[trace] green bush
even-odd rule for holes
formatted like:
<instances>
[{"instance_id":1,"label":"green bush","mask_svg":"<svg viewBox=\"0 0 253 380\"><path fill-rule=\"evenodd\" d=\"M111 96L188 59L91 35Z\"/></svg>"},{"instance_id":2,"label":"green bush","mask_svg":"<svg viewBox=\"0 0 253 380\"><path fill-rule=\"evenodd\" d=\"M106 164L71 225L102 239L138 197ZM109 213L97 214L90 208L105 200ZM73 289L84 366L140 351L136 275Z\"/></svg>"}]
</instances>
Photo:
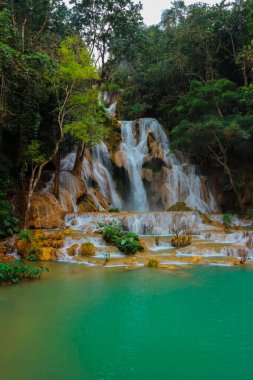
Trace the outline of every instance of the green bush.
<instances>
[{"instance_id":1,"label":"green bush","mask_svg":"<svg viewBox=\"0 0 253 380\"><path fill-rule=\"evenodd\" d=\"M24 261L20 259L18 261L17 259L14 263L4 264L0 263L0 285L13 284L25 279L29 280L36 279L40 278L43 272L47 271L48 273L48 268L44 267L34 268L30 266L26 266Z\"/></svg>"},{"instance_id":2,"label":"green bush","mask_svg":"<svg viewBox=\"0 0 253 380\"><path fill-rule=\"evenodd\" d=\"M193 211L193 209L187 206L186 203L182 202L177 202L177 203L171 206L167 211L172 212L184 212Z\"/></svg>"},{"instance_id":3,"label":"green bush","mask_svg":"<svg viewBox=\"0 0 253 380\"><path fill-rule=\"evenodd\" d=\"M102 233L104 240L108 243L113 243L116 237L122 237L123 233L122 229L118 226L116 222L112 222L106 223L100 222L102 223L98 223L98 227L100 232Z\"/></svg>"},{"instance_id":4,"label":"green bush","mask_svg":"<svg viewBox=\"0 0 253 380\"><path fill-rule=\"evenodd\" d=\"M132 232L123 231L121 227L115 222L110 222L108 223L98 223L98 227L103 236L104 240L108 243L110 243L117 247L120 251L127 254L131 254L135 253L139 251L143 251L143 248L139 241L138 235Z\"/></svg>"},{"instance_id":5,"label":"green bush","mask_svg":"<svg viewBox=\"0 0 253 380\"><path fill-rule=\"evenodd\" d=\"M155 259L150 259L148 263L148 266L151 267L156 267L157 269L158 265L159 265L157 260Z\"/></svg>"},{"instance_id":6,"label":"green bush","mask_svg":"<svg viewBox=\"0 0 253 380\"><path fill-rule=\"evenodd\" d=\"M20 232L20 236L21 240L28 242L31 242L33 239L33 231L29 230L21 230Z\"/></svg>"},{"instance_id":7,"label":"green bush","mask_svg":"<svg viewBox=\"0 0 253 380\"><path fill-rule=\"evenodd\" d=\"M28 252L26 257L28 261L35 261L39 260L39 256L41 253L41 249L34 245L32 245Z\"/></svg>"},{"instance_id":8,"label":"green bush","mask_svg":"<svg viewBox=\"0 0 253 380\"><path fill-rule=\"evenodd\" d=\"M120 212L119 208L110 208L109 211L111 213L119 213Z\"/></svg>"},{"instance_id":9,"label":"green bush","mask_svg":"<svg viewBox=\"0 0 253 380\"><path fill-rule=\"evenodd\" d=\"M138 240L135 240L133 237L129 236L126 235L125 237L121 238L116 238L115 242L118 249L122 252L128 254L133 254L143 250L143 248Z\"/></svg>"},{"instance_id":10,"label":"green bush","mask_svg":"<svg viewBox=\"0 0 253 380\"><path fill-rule=\"evenodd\" d=\"M18 225L19 221L16 217L12 215L11 204L8 200L5 199L6 194L4 193L0 193L0 238L4 238L12 235L19 232L19 228Z\"/></svg>"},{"instance_id":11,"label":"green bush","mask_svg":"<svg viewBox=\"0 0 253 380\"><path fill-rule=\"evenodd\" d=\"M233 223L232 222L233 216L230 212L226 212L223 216L222 221L224 226L226 230L228 230L233 227Z\"/></svg>"},{"instance_id":12,"label":"green bush","mask_svg":"<svg viewBox=\"0 0 253 380\"><path fill-rule=\"evenodd\" d=\"M249 219L253 219L253 209L252 208L248 208L246 211L246 217Z\"/></svg>"}]
</instances>

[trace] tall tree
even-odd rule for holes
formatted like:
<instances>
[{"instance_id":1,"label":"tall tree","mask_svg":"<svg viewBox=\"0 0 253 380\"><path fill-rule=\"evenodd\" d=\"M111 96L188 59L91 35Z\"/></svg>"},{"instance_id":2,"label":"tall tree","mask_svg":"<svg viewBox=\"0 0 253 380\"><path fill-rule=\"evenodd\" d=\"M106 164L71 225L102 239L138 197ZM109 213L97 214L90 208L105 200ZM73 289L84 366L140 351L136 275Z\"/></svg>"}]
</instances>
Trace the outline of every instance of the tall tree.
<instances>
[{"instance_id":1,"label":"tall tree","mask_svg":"<svg viewBox=\"0 0 253 380\"><path fill-rule=\"evenodd\" d=\"M126 37L132 43L136 35L135 31L142 22L142 18L140 12L142 7L140 2L136 4L132 1L124 0L72 0L70 3L74 5L72 11L72 20L75 30L78 31L85 40L91 54L96 57L97 61L101 67L101 74L102 80L106 78L105 65L108 53L112 50L115 43L119 44L119 40L123 38L126 42ZM126 48L126 44L124 44L124 50ZM127 51L125 50L121 53L123 54Z\"/></svg>"}]
</instances>

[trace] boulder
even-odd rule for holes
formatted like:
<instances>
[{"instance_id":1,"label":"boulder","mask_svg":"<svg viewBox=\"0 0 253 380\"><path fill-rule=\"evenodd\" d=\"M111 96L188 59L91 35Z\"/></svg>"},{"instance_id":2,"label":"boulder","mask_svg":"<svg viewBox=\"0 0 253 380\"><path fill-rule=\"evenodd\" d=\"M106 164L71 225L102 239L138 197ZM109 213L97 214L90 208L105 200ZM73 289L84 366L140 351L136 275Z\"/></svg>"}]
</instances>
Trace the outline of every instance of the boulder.
<instances>
[{"instance_id":1,"label":"boulder","mask_svg":"<svg viewBox=\"0 0 253 380\"><path fill-rule=\"evenodd\" d=\"M89 242L87 242L82 244L81 245L79 250L79 254L82 256L95 256L95 248L93 244Z\"/></svg>"}]
</instances>

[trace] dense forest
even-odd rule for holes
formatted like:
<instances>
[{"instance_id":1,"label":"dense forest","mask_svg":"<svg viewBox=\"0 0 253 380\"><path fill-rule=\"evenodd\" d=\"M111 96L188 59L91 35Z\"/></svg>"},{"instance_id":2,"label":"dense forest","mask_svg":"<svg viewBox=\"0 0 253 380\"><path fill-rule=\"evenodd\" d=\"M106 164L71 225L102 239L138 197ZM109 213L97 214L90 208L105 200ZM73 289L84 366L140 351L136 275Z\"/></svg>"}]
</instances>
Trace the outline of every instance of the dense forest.
<instances>
[{"instance_id":1,"label":"dense forest","mask_svg":"<svg viewBox=\"0 0 253 380\"><path fill-rule=\"evenodd\" d=\"M183 1L173 2L171 8L163 12L160 24L148 27L144 24L141 14L142 5L125 0L72 0L69 7L62 0L6 0L0 3L0 233L2 237L16 231L19 225L28 226L31 201L45 169L49 167L55 171L54 193L57 199L59 192L59 159L72 148L77 150L73 171L78 174L84 155L84 149L107 139L110 122L100 95L106 91L118 103L117 116L120 120L137 119L143 117L156 117L166 128L174 151L180 150L218 181L223 197L228 199L227 204L240 212L250 212L253 189L252 177L253 139L253 0L237 0L231 3L224 1L212 6L202 3L186 6Z\"/></svg>"}]
</instances>

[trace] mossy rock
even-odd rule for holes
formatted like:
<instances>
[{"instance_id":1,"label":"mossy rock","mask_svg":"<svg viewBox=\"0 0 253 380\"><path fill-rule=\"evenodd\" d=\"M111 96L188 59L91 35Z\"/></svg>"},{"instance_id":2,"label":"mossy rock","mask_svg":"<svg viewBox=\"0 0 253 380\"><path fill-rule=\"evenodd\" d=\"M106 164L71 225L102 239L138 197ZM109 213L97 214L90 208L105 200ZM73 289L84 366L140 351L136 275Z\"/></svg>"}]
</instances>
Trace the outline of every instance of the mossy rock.
<instances>
[{"instance_id":1,"label":"mossy rock","mask_svg":"<svg viewBox=\"0 0 253 380\"><path fill-rule=\"evenodd\" d=\"M199 214L201 218L203 223L206 224L211 224L214 222L208 217L209 216L199 211Z\"/></svg>"},{"instance_id":2,"label":"mossy rock","mask_svg":"<svg viewBox=\"0 0 253 380\"><path fill-rule=\"evenodd\" d=\"M192 237L189 235L185 235L181 236L175 236L171 239L171 243L173 247L179 248L186 247L190 245L191 245L192 241Z\"/></svg>"},{"instance_id":3,"label":"mossy rock","mask_svg":"<svg viewBox=\"0 0 253 380\"><path fill-rule=\"evenodd\" d=\"M42 261L54 261L56 260L58 256L58 252L57 249L50 247L43 247L45 248L41 248L41 252L39 256L39 259Z\"/></svg>"},{"instance_id":4,"label":"mossy rock","mask_svg":"<svg viewBox=\"0 0 253 380\"><path fill-rule=\"evenodd\" d=\"M157 260L155 259L149 259L148 264L149 267L156 267L157 268L159 264Z\"/></svg>"},{"instance_id":5,"label":"mossy rock","mask_svg":"<svg viewBox=\"0 0 253 380\"><path fill-rule=\"evenodd\" d=\"M79 251L79 254L82 256L95 256L95 248L93 244L89 242L81 244Z\"/></svg>"},{"instance_id":6,"label":"mossy rock","mask_svg":"<svg viewBox=\"0 0 253 380\"><path fill-rule=\"evenodd\" d=\"M50 237L49 239L42 241L37 241L37 246L41 248L50 248L48 247L55 248L63 248L64 244L64 241L62 240L54 240Z\"/></svg>"},{"instance_id":7,"label":"mossy rock","mask_svg":"<svg viewBox=\"0 0 253 380\"><path fill-rule=\"evenodd\" d=\"M0 256L1 254L4 255L8 253L8 247L4 244L0 244Z\"/></svg>"},{"instance_id":8,"label":"mossy rock","mask_svg":"<svg viewBox=\"0 0 253 380\"><path fill-rule=\"evenodd\" d=\"M77 253L78 248L78 244L75 244L73 245L69 248L67 250L69 256L75 256Z\"/></svg>"},{"instance_id":9,"label":"mossy rock","mask_svg":"<svg viewBox=\"0 0 253 380\"><path fill-rule=\"evenodd\" d=\"M0 263L3 264L8 264L13 263L14 259L13 257L7 256L4 254L0 252Z\"/></svg>"},{"instance_id":10,"label":"mossy rock","mask_svg":"<svg viewBox=\"0 0 253 380\"><path fill-rule=\"evenodd\" d=\"M17 241L16 246L18 254L22 257L25 257L30 249L31 249L32 243L25 240L21 240L21 239Z\"/></svg>"},{"instance_id":11,"label":"mossy rock","mask_svg":"<svg viewBox=\"0 0 253 380\"><path fill-rule=\"evenodd\" d=\"M177 202L177 203L171 206L167 211L172 212L186 212L193 211L193 209L187 206L186 203L182 202Z\"/></svg>"}]
</instances>

